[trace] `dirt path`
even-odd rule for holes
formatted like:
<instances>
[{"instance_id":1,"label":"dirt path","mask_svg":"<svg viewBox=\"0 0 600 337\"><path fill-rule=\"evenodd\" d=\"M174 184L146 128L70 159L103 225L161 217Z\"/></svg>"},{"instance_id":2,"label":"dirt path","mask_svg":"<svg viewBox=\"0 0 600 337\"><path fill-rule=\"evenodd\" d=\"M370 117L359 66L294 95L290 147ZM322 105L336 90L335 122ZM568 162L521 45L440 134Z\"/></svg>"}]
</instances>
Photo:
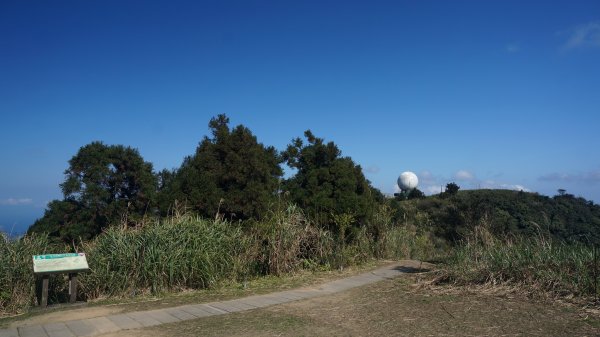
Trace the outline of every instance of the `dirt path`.
<instances>
[{"instance_id":1,"label":"dirt path","mask_svg":"<svg viewBox=\"0 0 600 337\"><path fill-rule=\"evenodd\" d=\"M45 324L49 323L65 321L66 320L75 320L91 318L111 315L120 313L124 311L124 308L120 308L115 306L99 306L97 307L81 307L77 309L73 309L66 311L60 311L52 312L40 315L36 315L22 320L12 322L7 326L12 328Z\"/></svg>"},{"instance_id":2,"label":"dirt path","mask_svg":"<svg viewBox=\"0 0 600 337\"><path fill-rule=\"evenodd\" d=\"M53 312L13 322L13 327L19 326L18 332L22 336L38 331L40 336L53 335L102 336L108 337L175 336L387 336L574 336L600 336L600 314L585 312L580 309L550 302L538 302L510 294L500 295L448 287L432 289L415 286L427 275L419 272L421 268L431 267L415 261L401 261L369 272L355 271L348 273L342 278L329 275L325 283L320 275L299 290L275 292L265 296L258 295L231 300L221 299L216 302L195 299L195 303L208 303L227 311L213 316L200 316L175 319L186 312L169 312L174 316L164 315L175 306L184 309L191 306L180 298L135 304L76 308L66 311ZM138 325L131 327L117 327L105 318L110 315L120 316L113 323L129 321ZM147 322L148 309L153 309L156 320L151 326L130 321L132 317L140 322ZM229 310L244 303L254 305L245 311ZM288 298L304 294L297 301ZM273 297L284 300L273 303ZM48 329L57 329L51 334Z\"/></svg>"},{"instance_id":3,"label":"dirt path","mask_svg":"<svg viewBox=\"0 0 600 337\"><path fill-rule=\"evenodd\" d=\"M125 331L105 335L105 337L178 336L388 336L586 336L600 336L600 320L598 316L593 317L576 309L557 304L537 302L518 297L457 291L433 292L429 290L414 290L414 280L409 276L403 276L393 280L388 280L335 294L261 309L170 324L144 329Z\"/></svg>"},{"instance_id":4,"label":"dirt path","mask_svg":"<svg viewBox=\"0 0 600 337\"><path fill-rule=\"evenodd\" d=\"M8 323L3 324L4 328L11 328L38 325L69 320L86 319L119 314L133 311L172 307L183 304L208 302L246 296L254 294L267 293L285 289L316 286L334 280L348 277L390 264L391 261L380 261L371 267L364 268L351 268L341 271L311 274L307 278L299 274L288 279L278 279L276 283L272 285L266 284L267 289L260 289L263 285L250 285L248 289L243 291L227 289L206 292L202 291L188 294L175 294L151 300L144 300L128 303L116 303L108 305L94 306L85 305L73 307L67 306L57 309L49 309L48 312L41 311L29 316L14 319ZM397 262L408 268L418 268L423 266L419 261L404 260Z\"/></svg>"},{"instance_id":5,"label":"dirt path","mask_svg":"<svg viewBox=\"0 0 600 337\"><path fill-rule=\"evenodd\" d=\"M378 270L384 274L389 273L393 277L405 272L404 270L393 270L393 268L400 267L412 270L425 266L417 261L405 260L400 262L380 261L368 268L353 268L343 271L308 274L279 279L273 286L261 289L261 287L250 289L250 293L233 289L224 288L225 291L192 293L191 296L180 296L176 294L152 301L147 301L128 303L122 303L100 306L65 306L38 312L6 322L0 330L0 336L7 332L2 329L14 329L26 327L34 328L50 324L81 320L95 319L125 313L170 308L192 303L202 303L226 300L230 298L242 298L255 294L271 293L276 294L278 290L297 288L308 290L313 290L325 285L335 291L348 286L355 287L355 281L351 281L356 274L364 275L365 271L370 276L369 270L374 271ZM343 285L348 280L349 284ZM378 275L377 280L382 279Z\"/></svg>"}]
</instances>

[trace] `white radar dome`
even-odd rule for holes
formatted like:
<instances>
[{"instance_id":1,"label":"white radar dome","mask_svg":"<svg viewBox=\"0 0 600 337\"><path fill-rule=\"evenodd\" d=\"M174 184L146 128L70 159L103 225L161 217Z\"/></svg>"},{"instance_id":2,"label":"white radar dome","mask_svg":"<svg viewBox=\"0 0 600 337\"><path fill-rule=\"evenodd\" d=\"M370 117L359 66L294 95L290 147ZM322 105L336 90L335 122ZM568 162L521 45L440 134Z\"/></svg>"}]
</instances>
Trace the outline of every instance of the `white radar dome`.
<instances>
[{"instance_id":1,"label":"white radar dome","mask_svg":"<svg viewBox=\"0 0 600 337\"><path fill-rule=\"evenodd\" d=\"M398 185L401 190L411 190L417 187L418 183L418 178L415 173L409 171L405 172L402 172L397 181Z\"/></svg>"}]
</instances>

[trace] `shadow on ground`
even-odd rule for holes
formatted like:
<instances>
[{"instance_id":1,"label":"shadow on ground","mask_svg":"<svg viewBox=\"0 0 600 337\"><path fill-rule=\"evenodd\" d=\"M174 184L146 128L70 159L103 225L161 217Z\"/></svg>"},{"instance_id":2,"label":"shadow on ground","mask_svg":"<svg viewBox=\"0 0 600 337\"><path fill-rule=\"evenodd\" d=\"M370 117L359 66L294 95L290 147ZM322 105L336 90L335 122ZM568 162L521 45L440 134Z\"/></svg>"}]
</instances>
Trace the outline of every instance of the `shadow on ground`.
<instances>
[{"instance_id":1,"label":"shadow on ground","mask_svg":"<svg viewBox=\"0 0 600 337\"><path fill-rule=\"evenodd\" d=\"M432 269L425 268L421 268L406 266L400 266L393 268L393 269L401 272L410 274L419 273L429 272Z\"/></svg>"}]
</instances>

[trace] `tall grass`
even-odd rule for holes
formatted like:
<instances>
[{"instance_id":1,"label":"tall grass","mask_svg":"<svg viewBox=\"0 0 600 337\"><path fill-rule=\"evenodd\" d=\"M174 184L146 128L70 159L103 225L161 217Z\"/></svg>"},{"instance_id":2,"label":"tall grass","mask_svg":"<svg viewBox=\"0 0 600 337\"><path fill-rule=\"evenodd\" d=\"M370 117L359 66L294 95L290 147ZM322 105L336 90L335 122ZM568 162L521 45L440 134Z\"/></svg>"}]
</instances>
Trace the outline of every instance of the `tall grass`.
<instances>
[{"instance_id":1,"label":"tall grass","mask_svg":"<svg viewBox=\"0 0 600 337\"><path fill-rule=\"evenodd\" d=\"M261 223L256 223L254 227L250 229L248 235L252 240L252 251L245 257L254 267L254 273L279 275L296 271L300 269L324 264L330 258L333 253L332 249L334 240L330 233L314 225L307 219L302 210L291 204L287 208L274 211Z\"/></svg>"},{"instance_id":2,"label":"tall grass","mask_svg":"<svg viewBox=\"0 0 600 337\"><path fill-rule=\"evenodd\" d=\"M112 227L92 241L82 245L81 249L87 252L91 272L82 275L81 280L84 294L89 298L112 296L129 296L145 293L159 293L165 291L189 288L195 289L208 287L223 279L233 277L237 266L236 258L247 246L239 226L228 222L217 220L208 220L188 215L184 215L150 223L140 228Z\"/></svg>"},{"instance_id":3,"label":"tall grass","mask_svg":"<svg viewBox=\"0 0 600 337\"><path fill-rule=\"evenodd\" d=\"M15 313L20 312L27 308L35 299L35 280L32 267L32 256L35 255L56 252L59 248L50 244L46 236L34 235L26 236L18 240L10 240L7 236L0 232L0 316L4 313Z\"/></svg>"},{"instance_id":4,"label":"tall grass","mask_svg":"<svg viewBox=\"0 0 600 337\"><path fill-rule=\"evenodd\" d=\"M569 244L547 240L542 236L531 238L498 238L491 235L485 227L479 226L466 240L463 245L456 247L448 259L446 279L459 284L503 284L524 286L531 290L537 290L553 293L557 295L594 296L598 295L597 263L592 247L579 244Z\"/></svg>"},{"instance_id":5,"label":"tall grass","mask_svg":"<svg viewBox=\"0 0 600 337\"><path fill-rule=\"evenodd\" d=\"M47 237L38 235L26 236L17 240L10 240L4 235L0 236L0 316L21 312L35 303L36 293L36 282L32 268L32 255L63 252L75 249L86 252L90 272L80 274L80 297L91 299L102 297L124 297L190 288L206 288L222 280L235 277L245 262L238 259L250 243L238 224L215 220L208 220L186 215L162 220L152 221L138 228L111 227L92 241L84 243L79 247L69 247L59 244L50 244ZM64 301L68 290L64 275L51 275L49 293L49 302Z\"/></svg>"},{"instance_id":6,"label":"tall grass","mask_svg":"<svg viewBox=\"0 0 600 337\"><path fill-rule=\"evenodd\" d=\"M443 244L432 236L431 232L427 231L427 226L420 225L419 216L414 216L410 222L406 221L401 224L393 222L393 211L388 205L381 205L374 214L370 226L370 230L372 237L373 254L378 258L390 258L394 259L409 258L423 260L429 260L437 258L440 253L444 248Z\"/></svg>"},{"instance_id":7,"label":"tall grass","mask_svg":"<svg viewBox=\"0 0 600 337\"><path fill-rule=\"evenodd\" d=\"M300 208L292 205L284 208L278 208L260 222L243 223L201 218L192 215L177 213L168 218L145 221L136 227L112 226L93 240L71 247L60 244L51 244L47 237L34 235L10 241L6 236L0 237L0 316L20 312L35 303L35 281L32 268L32 255L58 252L81 251L86 253L90 271L79 275L79 297L87 300L112 297L128 297L189 289L207 288L226 280L242 280L263 275L280 275L304 269L336 269L365 262L374 258L427 258L435 250L430 235L412 225L399 225L392 222L391 209L383 207L377 210L369 223L360 227L354 226L352 216L345 215L336 219L344 230L333 233L322 228L306 217ZM65 301L68 293L65 275L59 274L50 278L49 303Z\"/></svg>"}]
</instances>

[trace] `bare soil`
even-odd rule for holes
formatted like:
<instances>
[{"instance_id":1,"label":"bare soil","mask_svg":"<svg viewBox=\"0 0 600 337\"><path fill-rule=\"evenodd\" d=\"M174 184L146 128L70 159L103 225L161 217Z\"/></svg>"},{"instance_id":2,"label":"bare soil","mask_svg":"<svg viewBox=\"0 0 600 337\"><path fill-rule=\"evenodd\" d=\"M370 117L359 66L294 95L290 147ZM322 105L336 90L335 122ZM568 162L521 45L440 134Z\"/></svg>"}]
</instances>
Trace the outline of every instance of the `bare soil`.
<instances>
[{"instance_id":1,"label":"bare soil","mask_svg":"<svg viewBox=\"0 0 600 337\"><path fill-rule=\"evenodd\" d=\"M476 292L448 287L435 290L414 286L416 275L392 279L333 295L250 311L164 325L139 330L123 331L105 337L127 336L131 337L146 336L363 336L577 336L600 336L600 317L586 312L579 308L556 302L542 302L508 294L495 294L487 292Z\"/></svg>"}]
</instances>

